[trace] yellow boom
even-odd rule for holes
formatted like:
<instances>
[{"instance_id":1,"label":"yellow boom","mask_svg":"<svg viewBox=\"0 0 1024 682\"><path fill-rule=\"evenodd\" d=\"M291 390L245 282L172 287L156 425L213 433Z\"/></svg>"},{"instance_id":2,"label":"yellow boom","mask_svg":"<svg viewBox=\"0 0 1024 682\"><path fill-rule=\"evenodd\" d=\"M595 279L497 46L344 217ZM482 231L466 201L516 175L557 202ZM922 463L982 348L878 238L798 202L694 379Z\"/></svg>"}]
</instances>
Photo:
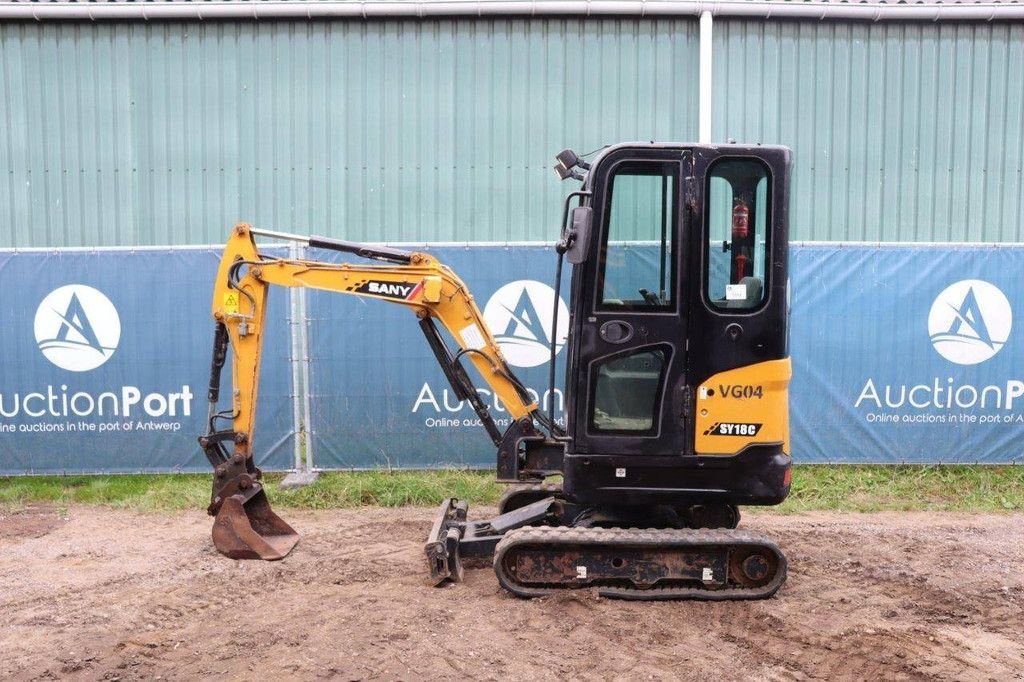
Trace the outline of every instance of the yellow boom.
<instances>
[{"instance_id":1,"label":"yellow boom","mask_svg":"<svg viewBox=\"0 0 1024 682\"><path fill-rule=\"evenodd\" d=\"M453 387L476 408L496 445L501 438L475 390L461 390L470 385L458 360L467 357L515 421L537 417L537 405L510 370L466 285L452 270L430 255L313 238L307 242L392 262L385 265L338 264L298 259L280 259L259 253L254 240L254 230L247 224L236 225L223 253L215 282L212 309L216 332L209 398L211 404L209 432L199 440L216 471L209 513L217 516L213 533L215 545L223 553L234 558L280 559L297 543L297 533L271 511L253 459L252 447L268 292L271 286L304 287L383 300L413 309ZM217 414L221 368L225 361L229 344L232 350L233 393L231 411ZM447 328L459 350L452 356L433 325L435 320ZM231 430L216 431L216 419L231 419Z\"/></svg>"}]
</instances>

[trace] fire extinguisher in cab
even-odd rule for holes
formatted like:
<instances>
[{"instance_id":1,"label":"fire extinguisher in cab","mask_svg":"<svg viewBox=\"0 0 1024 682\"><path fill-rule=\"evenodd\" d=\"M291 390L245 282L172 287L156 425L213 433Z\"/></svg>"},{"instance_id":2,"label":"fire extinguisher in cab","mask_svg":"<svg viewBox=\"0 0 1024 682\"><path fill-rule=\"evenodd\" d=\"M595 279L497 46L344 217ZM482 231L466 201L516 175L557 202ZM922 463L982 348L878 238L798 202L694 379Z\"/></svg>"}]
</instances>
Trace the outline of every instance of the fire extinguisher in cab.
<instances>
[{"instance_id":1,"label":"fire extinguisher in cab","mask_svg":"<svg viewBox=\"0 0 1024 682\"><path fill-rule=\"evenodd\" d=\"M732 234L734 258L734 283L738 283L744 276L747 263L749 259L746 253L745 243L749 235L749 216L750 212L748 204L741 198L736 198L732 214Z\"/></svg>"}]
</instances>

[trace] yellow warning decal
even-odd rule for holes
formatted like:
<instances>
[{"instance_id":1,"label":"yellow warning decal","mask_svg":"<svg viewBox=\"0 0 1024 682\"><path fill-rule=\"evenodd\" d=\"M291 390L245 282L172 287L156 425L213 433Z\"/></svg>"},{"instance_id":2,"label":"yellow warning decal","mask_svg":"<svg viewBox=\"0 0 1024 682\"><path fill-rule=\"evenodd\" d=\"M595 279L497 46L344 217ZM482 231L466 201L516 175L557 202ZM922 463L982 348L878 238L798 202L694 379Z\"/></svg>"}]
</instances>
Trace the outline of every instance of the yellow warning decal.
<instances>
[{"instance_id":1,"label":"yellow warning decal","mask_svg":"<svg viewBox=\"0 0 1024 682\"><path fill-rule=\"evenodd\" d=\"M223 295L223 306L226 313L237 313L239 305L239 297L237 292L228 292Z\"/></svg>"}]
</instances>

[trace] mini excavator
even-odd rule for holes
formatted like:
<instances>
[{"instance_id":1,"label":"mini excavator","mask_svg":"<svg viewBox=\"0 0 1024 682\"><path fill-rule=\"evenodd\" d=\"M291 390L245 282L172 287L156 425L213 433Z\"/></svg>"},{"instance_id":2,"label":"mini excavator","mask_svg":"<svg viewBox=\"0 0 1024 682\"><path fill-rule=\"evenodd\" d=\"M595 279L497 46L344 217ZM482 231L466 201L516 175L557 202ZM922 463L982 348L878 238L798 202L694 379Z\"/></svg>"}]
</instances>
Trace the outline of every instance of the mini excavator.
<instances>
[{"instance_id":1,"label":"mini excavator","mask_svg":"<svg viewBox=\"0 0 1024 682\"><path fill-rule=\"evenodd\" d=\"M321 237L305 237L238 225L227 243L217 274L212 307L215 329L209 395L209 430L199 441L216 472L209 513L215 516L212 539L219 552L236 559L282 559L297 544L298 534L272 511L251 451L268 290L271 286L306 287L386 301L410 308L455 394L473 408L497 449L497 479L510 485L493 519L469 520L467 504L454 498L443 501L424 548L433 583L462 580L463 561L491 557L499 584L519 597L536 597L574 588L596 588L602 596L630 599L752 599L772 596L785 581L787 560L774 542L761 534L738 530L739 506L780 504L790 490L787 232L791 153L778 146L629 143L606 147L589 163L569 149L557 155L556 174L583 183L565 198L555 269L555 331L563 260L572 265L564 423L537 404L511 370L464 281L430 254ZM256 236L292 240L377 262L358 264L272 257L256 248ZM501 432L473 384L470 369L495 392L512 419ZM219 413L220 375L231 349L233 392L231 408ZM557 334L552 333L549 381L554 395ZM217 420L231 421L231 429L217 430Z\"/></svg>"}]
</instances>

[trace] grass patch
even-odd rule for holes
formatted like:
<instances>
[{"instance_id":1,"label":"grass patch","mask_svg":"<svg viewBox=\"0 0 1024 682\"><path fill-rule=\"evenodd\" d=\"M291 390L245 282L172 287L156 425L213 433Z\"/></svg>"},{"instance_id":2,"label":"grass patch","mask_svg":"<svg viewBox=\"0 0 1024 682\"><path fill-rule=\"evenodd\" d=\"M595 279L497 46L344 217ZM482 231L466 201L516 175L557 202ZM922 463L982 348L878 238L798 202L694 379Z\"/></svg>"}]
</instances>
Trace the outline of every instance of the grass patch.
<instances>
[{"instance_id":1,"label":"grass patch","mask_svg":"<svg viewBox=\"0 0 1024 682\"><path fill-rule=\"evenodd\" d=\"M804 465L794 467L792 494L780 507L781 511L835 510L869 512L882 511L937 511L1010 512L1024 509L1024 466L982 466L960 465L927 466L915 465L865 466L859 465Z\"/></svg>"},{"instance_id":2,"label":"grass patch","mask_svg":"<svg viewBox=\"0 0 1024 682\"><path fill-rule=\"evenodd\" d=\"M279 485L285 474L271 473L265 475L268 494L275 508L295 508L318 509L370 506L387 507L437 505L445 496L453 496L479 504L494 504L503 492L503 487L495 482L493 471L444 470L440 471L324 472L313 485L283 491ZM69 504L94 504L148 511L203 509L209 504L212 476L199 474L155 475L135 475L0 477L0 506L15 507L36 503Z\"/></svg>"},{"instance_id":3,"label":"grass patch","mask_svg":"<svg viewBox=\"0 0 1024 682\"><path fill-rule=\"evenodd\" d=\"M799 465L794 468L792 493L778 511L836 510L869 512L922 510L929 511L1007 512L1024 510L1024 466L859 466ZM275 508L320 509L365 506L434 506L450 495L477 504L494 504L505 489L494 481L494 471L443 470L439 471L382 471L334 472L322 474L315 484L300 489L282 490L278 487L283 474L267 474L268 493ZM93 504L147 511L203 509L209 502L211 476L188 474L178 475L59 476L0 477L0 505L9 508L44 502L63 507L72 504Z\"/></svg>"},{"instance_id":4,"label":"grass patch","mask_svg":"<svg viewBox=\"0 0 1024 682\"><path fill-rule=\"evenodd\" d=\"M362 506L436 506L446 497L456 497L477 504L494 504L500 497L505 487L496 483L493 471L441 470L437 471L379 471L323 473L314 485L283 491L276 485L280 477L273 478L268 486L268 492L276 504L289 507L317 509Z\"/></svg>"},{"instance_id":5,"label":"grass patch","mask_svg":"<svg viewBox=\"0 0 1024 682\"><path fill-rule=\"evenodd\" d=\"M197 475L103 475L99 476L36 476L0 478L0 504L15 506L44 502L60 505L76 504L93 504L156 510L169 510L205 506L209 501L209 477Z\"/></svg>"}]
</instances>

